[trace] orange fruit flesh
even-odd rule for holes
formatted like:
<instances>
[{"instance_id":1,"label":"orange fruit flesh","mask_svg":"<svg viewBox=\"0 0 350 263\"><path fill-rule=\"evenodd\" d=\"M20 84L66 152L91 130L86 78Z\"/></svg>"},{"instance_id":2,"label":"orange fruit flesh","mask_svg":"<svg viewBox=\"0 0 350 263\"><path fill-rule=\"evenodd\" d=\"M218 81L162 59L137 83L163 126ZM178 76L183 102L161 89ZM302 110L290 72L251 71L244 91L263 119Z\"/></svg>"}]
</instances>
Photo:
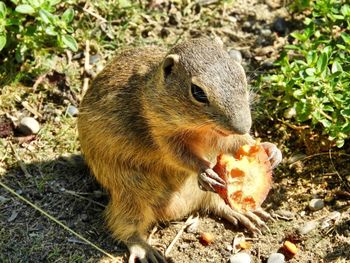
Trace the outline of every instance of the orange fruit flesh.
<instances>
[{"instance_id":1,"label":"orange fruit flesh","mask_svg":"<svg viewBox=\"0 0 350 263\"><path fill-rule=\"evenodd\" d=\"M230 207L236 210L244 212L254 210L259 207L265 199L271 187L272 181L272 169L267 154L262 146L257 144L251 146L247 145L242 146L237 152L235 156L224 154L220 154L217 158L217 163L213 169L221 178L225 180L227 186L226 190L220 187L215 188L216 192L221 196Z\"/></svg>"}]
</instances>

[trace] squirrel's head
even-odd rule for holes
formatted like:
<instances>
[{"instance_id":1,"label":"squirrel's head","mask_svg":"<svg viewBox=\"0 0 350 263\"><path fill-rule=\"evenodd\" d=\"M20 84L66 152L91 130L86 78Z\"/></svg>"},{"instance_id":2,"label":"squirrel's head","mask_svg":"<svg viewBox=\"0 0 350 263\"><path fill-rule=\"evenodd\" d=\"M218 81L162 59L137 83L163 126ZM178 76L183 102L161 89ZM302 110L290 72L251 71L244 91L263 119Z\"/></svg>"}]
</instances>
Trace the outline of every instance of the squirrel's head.
<instances>
[{"instance_id":1,"label":"squirrel's head","mask_svg":"<svg viewBox=\"0 0 350 263\"><path fill-rule=\"evenodd\" d=\"M163 84L158 86L160 90L157 94L157 100L161 101L162 109L158 109L168 116L166 122L173 124L177 128L193 129L206 126L211 128L223 135L227 135L232 133L239 134L244 134L249 132L252 123L249 102L249 94L247 88L246 77L243 68L238 62L234 61L224 49L221 44L208 38L200 38L187 41L180 44L171 49L164 59L160 67L160 82Z\"/></svg>"}]
</instances>

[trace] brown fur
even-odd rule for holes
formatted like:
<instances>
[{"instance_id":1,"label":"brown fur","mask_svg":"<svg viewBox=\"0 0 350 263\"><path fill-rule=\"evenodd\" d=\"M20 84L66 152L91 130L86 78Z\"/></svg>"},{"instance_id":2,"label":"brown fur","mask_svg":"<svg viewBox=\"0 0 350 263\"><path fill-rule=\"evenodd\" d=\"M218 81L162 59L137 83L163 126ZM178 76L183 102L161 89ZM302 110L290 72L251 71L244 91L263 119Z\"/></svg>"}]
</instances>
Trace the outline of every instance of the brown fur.
<instances>
[{"instance_id":1,"label":"brown fur","mask_svg":"<svg viewBox=\"0 0 350 263\"><path fill-rule=\"evenodd\" d=\"M241 66L230 59L222 47L206 38L187 41L174 47L168 54L176 54L180 61L173 61L171 74L165 79L163 62L168 53L155 48L135 49L123 52L108 64L103 72L99 74L87 92L81 105L78 126L82 150L86 160L97 180L109 191L111 199L106 211L107 222L115 237L129 245L143 241L140 237L144 235L151 225L157 222L177 219L198 210L208 211L233 220L234 215L216 194L200 190L196 179L201 168L211 168L217 154L221 152L234 152L240 145L252 142L249 132L251 121L245 75ZM189 89L192 81L201 86L206 92L210 101L210 107L199 106L190 98ZM220 134L214 130L218 129L228 135Z\"/></svg>"}]
</instances>

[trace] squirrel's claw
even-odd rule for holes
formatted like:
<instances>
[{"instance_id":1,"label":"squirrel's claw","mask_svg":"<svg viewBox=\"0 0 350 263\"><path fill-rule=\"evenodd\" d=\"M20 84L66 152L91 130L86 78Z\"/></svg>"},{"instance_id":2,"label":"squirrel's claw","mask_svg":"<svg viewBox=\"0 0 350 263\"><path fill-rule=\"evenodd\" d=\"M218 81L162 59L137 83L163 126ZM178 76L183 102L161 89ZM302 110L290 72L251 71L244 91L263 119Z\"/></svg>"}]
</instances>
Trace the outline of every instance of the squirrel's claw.
<instances>
[{"instance_id":1,"label":"squirrel's claw","mask_svg":"<svg viewBox=\"0 0 350 263\"><path fill-rule=\"evenodd\" d=\"M224 188L226 187L226 185L225 181L221 178L219 176L216 172L209 168L208 168L201 172L200 173L198 179L199 187L203 190L214 192L216 192L213 188L218 186Z\"/></svg>"},{"instance_id":2,"label":"squirrel's claw","mask_svg":"<svg viewBox=\"0 0 350 263\"><path fill-rule=\"evenodd\" d=\"M270 215L261 208L259 208L255 211L243 213L244 212L239 212L229 208L225 211L224 217L230 222L236 226L241 225L242 225L250 232L254 235L254 236L258 234L259 235L262 233L260 229L264 228L269 231L270 231L268 227L264 221L267 220L273 219Z\"/></svg>"},{"instance_id":3,"label":"squirrel's claw","mask_svg":"<svg viewBox=\"0 0 350 263\"><path fill-rule=\"evenodd\" d=\"M282 161L282 154L280 150L279 150L275 144L268 142L263 142L261 144L268 155L269 156L269 160L271 164L271 167L274 168Z\"/></svg>"},{"instance_id":4,"label":"squirrel's claw","mask_svg":"<svg viewBox=\"0 0 350 263\"><path fill-rule=\"evenodd\" d=\"M158 251L147 244L137 244L133 245L129 248L130 254L129 258L128 263L134 263L138 262L143 263L165 263L167 262L165 258Z\"/></svg>"}]
</instances>

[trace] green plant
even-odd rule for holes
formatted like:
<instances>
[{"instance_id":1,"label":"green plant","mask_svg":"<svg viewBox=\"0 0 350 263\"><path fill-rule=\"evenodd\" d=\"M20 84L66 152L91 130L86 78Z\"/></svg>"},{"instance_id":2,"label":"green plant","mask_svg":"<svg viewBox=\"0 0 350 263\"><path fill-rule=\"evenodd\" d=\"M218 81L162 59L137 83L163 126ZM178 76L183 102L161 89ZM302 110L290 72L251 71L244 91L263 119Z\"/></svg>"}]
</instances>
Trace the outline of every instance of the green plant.
<instances>
[{"instance_id":1,"label":"green plant","mask_svg":"<svg viewBox=\"0 0 350 263\"><path fill-rule=\"evenodd\" d=\"M310 133L325 136L339 147L343 146L346 139L350 138L350 5L341 0L316 0L310 2L311 15L304 20L305 28L290 35L295 39L292 45L287 45L284 51L276 64L277 68L272 74L263 78L263 96L270 104L274 110L273 114L291 124L306 124L310 126Z\"/></svg>"},{"instance_id":2,"label":"green plant","mask_svg":"<svg viewBox=\"0 0 350 263\"><path fill-rule=\"evenodd\" d=\"M72 7L72 1L60 3L61 0L13 0L9 1L0 1L0 62L0 86L7 83L16 82L24 80L33 81L37 76L46 72L50 69L49 65L54 63L57 59L67 48L73 51L78 51L78 45L73 35L74 31L72 25L75 11Z\"/></svg>"},{"instance_id":3,"label":"green plant","mask_svg":"<svg viewBox=\"0 0 350 263\"><path fill-rule=\"evenodd\" d=\"M14 49L17 61L22 62L27 56L34 55L36 50L53 47L62 48L68 48L76 52L78 48L77 42L72 35L73 29L71 26L74 16L74 11L72 7L67 8L64 12L57 11L57 7L61 0L52 0L48 1L42 0L11 0L11 3L6 5L4 2L0 2L0 27L1 31L0 40L0 50L5 49L10 50Z\"/></svg>"}]
</instances>

